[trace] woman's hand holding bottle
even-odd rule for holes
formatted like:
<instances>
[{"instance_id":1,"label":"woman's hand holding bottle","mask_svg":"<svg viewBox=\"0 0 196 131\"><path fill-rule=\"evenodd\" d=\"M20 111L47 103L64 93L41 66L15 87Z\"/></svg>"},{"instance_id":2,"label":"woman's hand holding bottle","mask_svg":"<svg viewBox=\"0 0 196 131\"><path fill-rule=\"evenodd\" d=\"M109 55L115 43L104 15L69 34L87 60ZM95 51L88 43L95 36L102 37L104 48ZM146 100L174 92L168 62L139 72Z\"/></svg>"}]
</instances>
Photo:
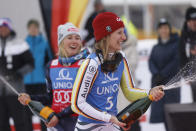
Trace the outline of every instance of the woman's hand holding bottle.
<instances>
[{"instance_id":1,"label":"woman's hand holding bottle","mask_svg":"<svg viewBox=\"0 0 196 131\"><path fill-rule=\"evenodd\" d=\"M29 95L25 93L21 93L18 97L19 102L24 105L28 105L28 102L32 100L31 99Z\"/></svg>"},{"instance_id":2,"label":"woman's hand holding bottle","mask_svg":"<svg viewBox=\"0 0 196 131\"><path fill-rule=\"evenodd\" d=\"M57 125L59 121L58 117L54 115L48 123L45 123L48 128L53 127Z\"/></svg>"},{"instance_id":3,"label":"woman's hand holding bottle","mask_svg":"<svg viewBox=\"0 0 196 131\"><path fill-rule=\"evenodd\" d=\"M164 91L163 90L164 86L162 85L158 86L157 86L151 89L149 93L152 97L152 101L157 101L161 99L164 95Z\"/></svg>"},{"instance_id":4,"label":"woman's hand holding bottle","mask_svg":"<svg viewBox=\"0 0 196 131\"><path fill-rule=\"evenodd\" d=\"M115 124L119 126L120 127L125 131L129 130L131 127L131 125L127 125L129 126L127 127L126 123L121 122L115 117L117 116L111 116L110 121L110 122Z\"/></svg>"}]
</instances>

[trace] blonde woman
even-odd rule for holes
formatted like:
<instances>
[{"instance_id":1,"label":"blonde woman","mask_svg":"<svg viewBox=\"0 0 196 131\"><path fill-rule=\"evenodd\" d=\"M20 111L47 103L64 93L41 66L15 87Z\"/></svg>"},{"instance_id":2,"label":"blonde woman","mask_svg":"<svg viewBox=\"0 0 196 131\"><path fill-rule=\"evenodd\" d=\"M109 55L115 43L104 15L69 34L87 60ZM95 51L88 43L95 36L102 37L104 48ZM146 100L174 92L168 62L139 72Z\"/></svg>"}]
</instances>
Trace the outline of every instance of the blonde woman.
<instances>
[{"instance_id":1,"label":"blonde woman","mask_svg":"<svg viewBox=\"0 0 196 131\"><path fill-rule=\"evenodd\" d=\"M82 59L86 58L88 54L88 52L86 49L82 51L81 50L81 37L79 29L75 27L72 23L66 23L66 24L58 26L58 44L59 50L58 54L59 56L58 58L51 61L48 65L46 72L47 88L48 92L47 96L31 96L31 99L37 100L42 102L44 104L50 104L53 110L55 111L56 115L51 119L49 123L46 123L47 127L54 127L53 129L49 129L49 130L58 131L73 131L77 120L78 115L73 112L72 112L70 104L71 103L71 99L72 89L78 69L80 66L83 60ZM22 93L19 98L20 102L25 105L25 101L29 100L30 98L29 94Z\"/></svg>"},{"instance_id":2,"label":"blonde woman","mask_svg":"<svg viewBox=\"0 0 196 131\"><path fill-rule=\"evenodd\" d=\"M122 43L126 38L124 32L124 25L120 18L116 14L109 12L104 12L96 16L93 22L94 35L96 40L95 47L95 52L90 55L83 63L79 69L73 89L72 98L71 102L73 111L80 114L74 131L86 130L97 131L119 131L121 126L126 131L129 127L125 129L126 124L121 122L116 118L117 112L117 101L118 91L120 87L121 87L124 94L129 101L133 101L151 94L156 101L162 98L164 94L158 87L153 88L150 92L134 88L133 82L128 66L127 61L123 53L120 52Z\"/></svg>"}]
</instances>

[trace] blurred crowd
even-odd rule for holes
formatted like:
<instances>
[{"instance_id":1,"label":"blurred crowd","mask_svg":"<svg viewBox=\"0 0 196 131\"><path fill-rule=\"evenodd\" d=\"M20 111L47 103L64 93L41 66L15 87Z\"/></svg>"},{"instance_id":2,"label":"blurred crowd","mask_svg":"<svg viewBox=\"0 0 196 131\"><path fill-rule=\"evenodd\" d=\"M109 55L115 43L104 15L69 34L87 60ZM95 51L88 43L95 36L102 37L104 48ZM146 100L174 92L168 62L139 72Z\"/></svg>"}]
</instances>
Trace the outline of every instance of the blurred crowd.
<instances>
[{"instance_id":1,"label":"blurred crowd","mask_svg":"<svg viewBox=\"0 0 196 131\"><path fill-rule=\"evenodd\" d=\"M39 21L32 19L28 21L27 26L28 33L25 40L18 38L12 26L12 21L8 18L0 18L0 75L4 77L18 92L25 92L31 95L38 95L46 93L45 70L46 64L54 58L54 55L51 50L49 41L43 36L39 29ZM157 24L157 44L154 45L150 55L148 63L149 65L149 69L152 75L151 83L151 87L154 87L158 85L164 85L170 81L173 76L190 61L194 60L196 56L196 7L189 7L185 12L185 21L180 34L173 32L170 20L162 17ZM16 94L11 91L0 81L0 131L10 131L9 117L13 118L16 131L33 131L32 120L32 113L28 108L23 106L18 102ZM165 97L158 102L153 102L151 108L150 123L157 123L164 122L167 131L168 129L164 114L164 108L165 104L174 103L180 103L180 88L165 91ZM138 86L138 81L135 76L135 72L137 67L138 61L137 42L137 38L130 33L127 28L130 28L125 26L125 31L126 39L122 45L122 49L126 54L133 77L137 88ZM99 13L107 11L101 1L96 1L94 4L94 11L88 18L84 29L89 33L82 41L83 47L87 47L93 49L95 40L93 34L92 21ZM126 107L130 102L125 99L120 92L119 97L119 102L122 105L118 105L119 111ZM191 82L190 84L193 95L193 101L196 102L196 82ZM138 120L129 131L142 131ZM42 131L47 131L45 124L41 122Z\"/></svg>"}]
</instances>

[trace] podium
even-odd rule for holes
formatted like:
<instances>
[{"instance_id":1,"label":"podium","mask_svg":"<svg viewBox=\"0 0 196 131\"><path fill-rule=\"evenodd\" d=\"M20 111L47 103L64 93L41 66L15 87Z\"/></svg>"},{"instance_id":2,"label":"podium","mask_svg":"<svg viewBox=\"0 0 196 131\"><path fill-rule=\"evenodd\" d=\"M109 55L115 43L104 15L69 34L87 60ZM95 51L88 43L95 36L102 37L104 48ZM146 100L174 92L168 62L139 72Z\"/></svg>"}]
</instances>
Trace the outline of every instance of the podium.
<instances>
[{"instance_id":1,"label":"podium","mask_svg":"<svg viewBox=\"0 0 196 131\"><path fill-rule=\"evenodd\" d=\"M166 104L165 107L165 115L166 123L168 126L169 131L196 131L196 103L191 103L189 104Z\"/></svg>"}]
</instances>

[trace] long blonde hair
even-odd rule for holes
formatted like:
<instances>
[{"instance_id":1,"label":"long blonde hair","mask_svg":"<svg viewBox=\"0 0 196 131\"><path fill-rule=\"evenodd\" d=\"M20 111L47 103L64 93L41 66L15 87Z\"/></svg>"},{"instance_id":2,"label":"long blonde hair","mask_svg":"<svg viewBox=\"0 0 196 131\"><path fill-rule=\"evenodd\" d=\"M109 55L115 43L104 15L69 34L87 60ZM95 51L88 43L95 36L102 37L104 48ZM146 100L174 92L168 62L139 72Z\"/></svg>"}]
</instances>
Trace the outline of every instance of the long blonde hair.
<instances>
[{"instance_id":1,"label":"long blonde hair","mask_svg":"<svg viewBox=\"0 0 196 131\"><path fill-rule=\"evenodd\" d=\"M108 54L109 52L109 42L110 38L109 36L111 35L109 35L105 37L99 41L95 43L95 52L97 49L102 51L103 59L103 63L101 65L101 70L104 72L112 72L116 70L118 66L120 61L119 60L118 62L119 58L120 57L116 58L117 55L120 56L117 54L116 53L118 52L114 52L114 54L111 59L111 56L110 58ZM104 64L107 60L107 62L111 61L109 62L114 62L114 61L117 63L115 64L105 64L104 66ZM116 61L114 60L118 60Z\"/></svg>"},{"instance_id":2,"label":"long blonde hair","mask_svg":"<svg viewBox=\"0 0 196 131\"><path fill-rule=\"evenodd\" d=\"M108 43L109 39L109 35L105 37L99 41L95 43L95 50L99 49L100 50L102 51L103 55L103 59L106 60L107 60L107 57L109 45Z\"/></svg>"}]
</instances>

